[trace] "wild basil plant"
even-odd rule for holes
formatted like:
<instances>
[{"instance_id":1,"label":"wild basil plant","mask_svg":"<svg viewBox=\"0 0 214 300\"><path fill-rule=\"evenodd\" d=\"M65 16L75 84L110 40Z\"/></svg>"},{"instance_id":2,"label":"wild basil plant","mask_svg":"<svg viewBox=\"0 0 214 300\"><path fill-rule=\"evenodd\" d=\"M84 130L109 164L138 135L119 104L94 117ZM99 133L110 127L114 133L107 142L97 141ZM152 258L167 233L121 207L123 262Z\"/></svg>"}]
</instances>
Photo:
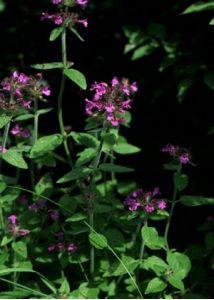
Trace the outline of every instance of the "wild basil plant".
<instances>
[{"instance_id":1,"label":"wild basil plant","mask_svg":"<svg viewBox=\"0 0 214 300\"><path fill-rule=\"evenodd\" d=\"M130 127L132 106L139 87L135 81L115 76L108 82L93 82L87 91L88 97L84 99L86 123L85 128L80 132L68 130L64 124L63 109L66 85L71 84L82 90L87 90L86 78L68 59L68 41L70 32L84 42L78 30L81 25L87 29L88 23L86 19L88 0L52 0L53 12L42 12L41 21L51 21L54 27L49 38L51 42L61 38L61 61L33 65L32 75L22 73L21 70L15 70L0 82L0 125L1 131L0 162L0 194L0 274L1 288L0 297L6 298L174 298L197 294L200 289L200 281L191 276L191 259L209 257L213 248L213 219L207 234L203 254L194 255L198 245L192 245L184 253L172 248L169 238L170 226L174 211L178 202L188 206L213 203L213 199L182 195L181 192L187 187L188 177L183 172L187 164L193 164L189 150L169 144L162 148L163 155L169 154L170 162L164 165L165 169L173 172L173 181L174 189L172 198L168 199L161 194L161 188L155 186L150 190L135 181L133 175L134 169L117 162L125 162L124 155L132 155L142 150L129 143L121 133L121 127ZM47 120L56 101L58 132L47 135L40 131L40 121L44 122L44 113ZM51 87L48 83L48 70L54 70L61 78L58 95L53 95Z\"/></svg>"}]
</instances>

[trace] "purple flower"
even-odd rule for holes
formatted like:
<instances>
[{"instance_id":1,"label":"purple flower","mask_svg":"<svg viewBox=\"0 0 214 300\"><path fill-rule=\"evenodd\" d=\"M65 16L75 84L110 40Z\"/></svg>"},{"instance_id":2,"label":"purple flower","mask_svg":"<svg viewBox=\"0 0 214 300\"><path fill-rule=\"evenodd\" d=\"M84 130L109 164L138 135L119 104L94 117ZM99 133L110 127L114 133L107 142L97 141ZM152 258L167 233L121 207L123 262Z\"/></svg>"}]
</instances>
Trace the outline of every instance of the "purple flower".
<instances>
[{"instance_id":1,"label":"purple flower","mask_svg":"<svg viewBox=\"0 0 214 300\"><path fill-rule=\"evenodd\" d=\"M150 203L144 206L144 207L146 211L146 212L151 213L155 210L155 209L152 203Z\"/></svg>"},{"instance_id":2,"label":"purple flower","mask_svg":"<svg viewBox=\"0 0 214 300\"><path fill-rule=\"evenodd\" d=\"M177 160L182 164L186 164L190 162L190 154L187 149L179 147L180 146L175 146L171 144L169 144L162 148L162 152L168 152L173 159Z\"/></svg>"},{"instance_id":3,"label":"purple flower","mask_svg":"<svg viewBox=\"0 0 214 300\"><path fill-rule=\"evenodd\" d=\"M51 210L50 212L50 216L52 220L57 221L55 220L59 219L59 212L56 210Z\"/></svg>"},{"instance_id":4,"label":"purple flower","mask_svg":"<svg viewBox=\"0 0 214 300\"><path fill-rule=\"evenodd\" d=\"M32 210L36 212L38 209L38 207L36 203L33 203L29 205L28 208L30 210Z\"/></svg>"},{"instance_id":5,"label":"purple flower","mask_svg":"<svg viewBox=\"0 0 214 300\"><path fill-rule=\"evenodd\" d=\"M129 210L131 211L135 211L141 206L140 202L139 202L136 200L132 198L128 197L127 197L124 202L125 205L127 205Z\"/></svg>"},{"instance_id":6,"label":"purple flower","mask_svg":"<svg viewBox=\"0 0 214 300\"><path fill-rule=\"evenodd\" d=\"M77 248L77 246L75 244L71 243L67 246L67 251L72 253L76 252Z\"/></svg>"},{"instance_id":7,"label":"purple flower","mask_svg":"<svg viewBox=\"0 0 214 300\"><path fill-rule=\"evenodd\" d=\"M63 0L52 0L52 3L56 5L60 4L62 1Z\"/></svg>"},{"instance_id":8,"label":"purple flower","mask_svg":"<svg viewBox=\"0 0 214 300\"><path fill-rule=\"evenodd\" d=\"M179 160L181 164L187 164L190 160L189 153L183 153L183 154L179 156Z\"/></svg>"},{"instance_id":9,"label":"purple flower","mask_svg":"<svg viewBox=\"0 0 214 300\"><path fill-rule=\"evenodd\" d=\"M112 82L111 80L112 87L113 87L119 84L119 81L117 77L113 77Z\"/></svg>"},{"instance_id":10,"label":"purple flower","mask_svg":"<svg viewBox=\"0 0 214 300\"><path fill-rule=\"evenodd\" d=\"M52 244L48 246L48 251L51 252L55 250L56 246L55 244Z\"/></svg>"},{"instance_id":11,"label":"purple flower","mask_svg":"<svg viewBox=\"0 0 214 300\"><path fill-rule=\"evenodd\" d=\"M11 224L15 225L16 224L17 216L15 215L10 215L8 218L8 219L11 223Z\"/></svg>"},{"instance_id":12,"label":"purple flower","mask_svg":"<svg viewBox=\"0 0 214 300\"><path fill-rule=\"evenodd\" d=\"M48 86L44 87L42 89L42 94L47 95L45 96L50 96L51 92Z\"/></svg>"},{"instance_id":13,"label":"purple flower","mask_svg":"<svg viewBox=\"0 0 214 300\"><path fill-rule=\"evenodd\" d=\"M86 19L81 19L83 20L80 19L76 22L81 24L85 27L88 27L88 20Z\"/></svg>"},{"instance_id":14,"label":"purple flower","mask_svg":"<svg viewBox=\"0 0 214 300\"><path fill-rule=\"evenodd\" d=\"M21 131L19 124L17 124L11 129L10 133L11 131L11 134L15 136L20 135Z\"/></svg>"},{"instance_id":15,"label":"purple flower","mask_svg":"<svg viewBox=\"0 0 214 300\"><path fill-rule=\"evenodd\" d=\"M30 232L30 231L25 229L21 229L18 231L21 236L25 236L29 234Z\"/></svg>"},{"instance_id":16,"label":"purple flower","mask_svg":"<svg viewBox=\"0 0 214 300\"><path fill-rule=\"evenodd\" d=\"M28 128L26 128L22 130L21 135L23 138L29 138L30 136L30 132Z\"/></svg>"},{"instance_id":17,"label":"purple flower","mask_svg":"<svg viewBox=\"0 0 214 300\"><path fill-rule=\"evenodd\" d=\"M163 200L157 200L157 203L156 201L158 208L162 210L166 208L166 204L165 200L161 199Z\"/></svg>"},{"instance_id":18,"label":"purple flower","mask_svg":"<svg viewBox=\"0 0 214 300\"><path fill-rule=\"evenodd\" d=\"M63 20L61 16L59 15L57 15L53 17L54 23L57 25L59 25L63 23Z\"/></svg>"},{"instance_id":19,"label":"purple flower","mask_svg":"<svg viewBox=\"0 0 214 300\"><path fill-rule=\"evenodd\" d=\"M175 153L177 152L178 148L178 146L175 146L171 144L166 145L163 149L162 147L162 152Z\"/></svg>"},{"instance_id":20,"label":"purple flower","mask_svg":"<svg viewBox=\"0 0 214 300\"><path fill-rule=\"evenodd\" d=\"M81 6L82 9L85 9L86 5L87 7L88 1L89 0L75 0L76 4Z\"/></svg>"}]
</instances>

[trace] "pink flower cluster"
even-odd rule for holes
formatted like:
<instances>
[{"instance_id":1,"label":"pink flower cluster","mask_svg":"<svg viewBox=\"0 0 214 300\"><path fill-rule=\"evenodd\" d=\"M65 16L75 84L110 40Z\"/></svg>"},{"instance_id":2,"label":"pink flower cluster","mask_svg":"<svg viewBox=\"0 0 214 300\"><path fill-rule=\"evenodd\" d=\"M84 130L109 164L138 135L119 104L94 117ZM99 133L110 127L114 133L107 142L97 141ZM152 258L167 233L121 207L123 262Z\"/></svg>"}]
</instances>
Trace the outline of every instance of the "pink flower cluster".
<instances>
[{"instance_id":1,"label":"pink flower cluster","mask_svg":"<svg viewBox=\"0 0 214 300\"><path fill-rule=\"evenodd\" d=\"M56 234L57 242L49 245L48 247L48 251L50 252L57 251L65 251L65 250L70 253L73 253L77 251L77 246L73 243L66 243L64 240L64 234L63 232L59 232L57 233Z\"/></svg>"},{"instance_id":2,"label":"pink flower cluster","mask_svg":"<svg viewBox=\"0 0 214 300\"><path fill-rule=\"evenodd\" d=\"M104 82L99 83L95 82L91 87L90 90L95 92L94 96L93 96L92 100L85 99L86 103L86 114L90 116L94 116L101 117L107 120L112 126L116 127L121 123L125 123L125 118L123 117L126 111L131 108L131 101L130 96L138 90L136 82L131 83L126 79L122 79L120 82L117 77L114 77L110 85Z\"/></svg>"},{"instance_id":3,"label":"pink flower cluster","mask_svg":"<svg viewBox=\"0 0 214 300\"><path fill-rule=\"evenodd\" d=\"M28 235L30 231L26 229L20 229L20 225L18 224L17 223L17 216L15 215L10 215L8 218L8 219L10 223L8 226L8 231L14 236L24 236Z\"/></svg>"},{"instance_id":4,"label":"pink flower cluster","mask_svg":"<svg viewBox=\"0 0 214 300\"><path fill-rule=\"evenodd\" d=\"M190 162L190 158L191 158L189 151L186 149L180 148L182 147L171 145L173 144L169 144L162 148L162 152L165 152L170 154L173 158L173 159L177 160L182 164L186 164Z\"/></svg>"},{"instance_id":5,"label":"pink flower cluster","mask_svg":"<svg viewBox=\"0 0 214 300\"><path fill-rule=\"evenodd\" d=\"M24 129L19 126L19 124L16 124L10 131L10 133L14 136L22 137L25 138L29 138L30 136L30 132L28 128L24 128Z\"/></svg>"},{"instance_id":6,"label":"pink flower cluster","mask_svg":"<svg viewBox=\"0 0 214 300\"><path fill-rule=\"evenodd\" d=\"M79 19L79 15L78 13L70 12L65 12L62 10L60 10L60 11L54 14L50 14L46 12L43 12L41 16L41 20L44 21L42 20L48 19L54 22L55 25L59 25L64 24L64 26L68 27L72 27L77 23L79 23L86 27L88 26L88 22L87 19Z\"/></svg>"},{"instance_id":7,"label":"pink flower cluster","mask_svg":"<svg viewBox=\"0 0 214 300\"><path fill-rule=\"evenodd\" d=\"M79 5L80 5L82 9L85 9L88 3L88 0L75 0L74 3L74 4ZM56 5L60 4L64 4L65 1L63 0L52 0L52 3Z\"/></svg>"},{"instance_id":8,"label":"pink flower cluster","mask_svg":"<svg viewBox=\"0 0 214 300\"><path fill-rule=\"evenodd\" d=\"M54 209L50 208L48 208L46 204L46 200L42 199L39 199L35 202L29 205L28 208L30 210L40 214L43 213L48 214L53 221L55 221L59 219L60 215L58 211Z\"/></svg>"},{"instance_id":9,"label":"pink flower cluster","mask_svg":"<svg viewBox=\"0 0 214 300\"><path fill-rule=\"evenodd\" d=\"M4 110L10 110L15 111L20 108L24 108L31 109L31 102L35 99L43 99L44 96L50 96L51 92L48 86L44 85L42 78L42 73L38 73L34 76L28 76L23 73L19 73L15 70L10 77L6 77L0 84L2 93L0 95L0 108Z\"/></svg>"},{"instance_id":10,"label":"pink flower cluster","mask_svg":"<svg viewBox=\"0 0 214 300\"><path fill-rule=\"evenodd\" d=\"M144 192L142 188L136 190L129 196L125 199L124 204L129 207L127 208L131 211L135 211L139 209L139 208L143 208L147 213L151 213L158 209L163 210L166 208L166 201L163 199L159 199L153 198L157 195L160 194L159 190L160 189L156 187L151 193L151 191L147 192Z\"/></svg>"}]
</instances>

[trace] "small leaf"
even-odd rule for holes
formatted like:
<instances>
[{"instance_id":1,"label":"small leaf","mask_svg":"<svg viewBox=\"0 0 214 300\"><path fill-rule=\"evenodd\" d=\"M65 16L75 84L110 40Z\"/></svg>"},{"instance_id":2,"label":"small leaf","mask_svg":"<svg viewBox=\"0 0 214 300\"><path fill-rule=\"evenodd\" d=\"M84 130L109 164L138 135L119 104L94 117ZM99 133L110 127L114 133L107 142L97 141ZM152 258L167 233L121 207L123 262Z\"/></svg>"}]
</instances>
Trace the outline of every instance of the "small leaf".
<instances>
[{"instance_id":1,"label":"small leaf","mask_svg":"<svg viewBox=\"0 0 214 300\"><path fill-rule=\"evenodd\" d=\"M159 276L168 268L168 265L160 258L156 256L150 256L150 257L145 260L144 260L143 264L143 268L147 270L152 269L158 277Z\"/></svg>"},{"instance_id":2,"label":"small leaf","mask_svg":"<svg viewBox=\"0 0 214 300\"><path fill-rule=\"evenodd\" d=\"M73 214L72 217L71 217L67 219L66 218L66 222L76 222L81 221L85 219L86 219L86 215L85 215L81 213L75 213L77 214Z\"/></svg>"},{"instance_id":3,"label":"small leaf","mask_svg":"<svg viewBox=\"0 0 214 300\"><path fill-rule=\"evenodd\" d=\"M114 153L115 151L116 153L125 155L128 154L132 154L140 152L141 150L140 148L131 144L125 143L120 143L118 144L113 146Z\"/></svg>"},{"instance_id":4,"label":"small leaf","mask_svg":"<svg viewBox=\"0 0 214 300\"><path fill-rule=\"evenodd\" d=\"M28 169L28 165L27 164L20 153L19 153L14 149L8 149L7 152L2 155L2 157L5 161L14 166L18 168L24 169Z\"/></svg>"},{"instance_id":5,"label":"small leaf","mask_svg":"<svg viewBox=\"0 0 214 300\"><path fill-rule=\"evenodd\" d=\"M58 179L57 183L64 183L74 180L86 177L87 176L91 173L93 172L93 170L89 168L85 167L79 167L77 168L76 168L69 172L59 179Z\"/></svg>"},{"instance_id":6,"label":"small leaf","mask_svg":"<svg viewBox=\"0 0 214 300\"><path fill-rule=\"evenodd\" d=\"M59 293L63 296L65 296L69 294L70 292L70 287L69 283L66 278L63 278L63 281L59 289Z\"/></svg>"},{"instance_id":7,"label":"small leaf","mask_svg":"<svg viewBox=\"0 0 214 300\"><path fill-rule=\"evenodd\" d=\"M69 135L70 137L71 135L75 142L81 145L83 145L87 147L93 148L97 148L99 143L97 139L97 138L92 135L88 133L82 133L74 132L72 131Z\"/></svg>"},{"instance_id":8,"label":"small leaf","mask_svg":"<svg viewBox=\"0 0 214 300\"><path fill-rule=\"evenodd\" d=\"M58 69L63 69L64 66L63 63L59 62L53 62L51 63L36 64L30 66L35 69L44 70L56 69L60 68Z\"/></svg>"},{"instance_id":9,"label":"small leaf","mask_svg":"<svg viewBox=\"0 0 214 300\"><path fill-rule=\"evenodd\" d=\"M183 195L185 196L181 196L179 200L181 203L187 206L197 206L214 204L214 198L208 198L200 196L195 196L187 195Z\"/></svg>"},{"instance_id":10,"label":"small leaf","mask_svg":"<svg viewBox=\"0 0 214 300\"><path fill-rule=\"evenodd\" d=\"M33 158L40 156L41 156L46 153L53 150L59 146L62 143L63 139L62 135L58 134L54 134L52 135L46 136L39 138L32 148L30 152L30 157Z\"/></svg>"},{"instance_id":11,"label":"small leaf","mask_svg":"<svg viewBox=\"0 0 214 300\"><path fill-rule=\"evenodd\" d=\"M1 248L2 247L6 245L12 241L13 239L13 237L10 237L4 236L2 240L0 246L1 244Z\"/></svg>"},{"instance_id":12,"label":"small leaf","mask_svg":"<svg viewBox=\"0 0 214 300\"><path fill-rule=\"evenodd\" d=\"M211 71L207 72L206 72L204 76L204 83L209 87L214 90L214 73Z\"/></svg>"},{"instance_id":13,"label":"small leaf","mask_svg":"<svg viewBox=\"0 0 214 300\"><path fill-rule=\"evenodd\" d=\"M214 25L214 16L209 23L209 25Z\"/></svg>"},{"instance_id":14,"label":"small leaf","mask_svg":"<svg viewBox=\"0 0 214 300\"><path fill-rule=\"evenodd\" d=\"M96 248L98 249L102 249L108 247L108 245L106 237L104 235L96 233L90 233L89 236L89 240L92 245Z\"/></svg>"},{"instance_id":15,"label":"small leaf","mask_svg":"<svg viewBox=\"0 0 214 300\"><path fill-rule=\"evenodd\" d=\"M83 42L84 42L84 40L78 32L73 26L70 26L69 28L74 34L75 35Z\"/></svg>"},{"instance_id":16,"label":"small leaf","mask_svg":"<svg viewBox=\"0 0 214 300\"><path fill-rule=\"evenodd\" d=\"M100 164L99 169L106 172L110 172L121 173L133 172L134 170L134 169L118 165L117 165L110 163L102 163L104 164Z\"/></svg>"},{"instance_id":17,"label":"small leaf","mask_svg":"<svg viewBox=\"0 0 214 300\"><path fill-rule=\"evenodd\" d=\"M173 274L175 275L171 275L168 279L168 282L174 287L181 290L184 290L184 285L181 279L180 278L179 276L178 278L176 274Z\"/></svg>"},{"instance_id":18,"label":"small leaf","mask_svg":"<svg viewBox=\"0 0 214 300\"><path fill-rule=\"evenodd\" d=\"M46 109L41 109L37 111L37 114L38 116L42 114L45 114L53 110L53 108L48 108Z\"/></svg>"},{"instance_id":19,"label":"small leaf","mask_svg":"<svg viewBox=\"0 0 214 300\"><path fill-rule=\"evenodd\" d=\"M124 255L122 254L121 260L123 263L123 264L118 261L110 265L109 269L105 272L103 276L106 277L119 276L123 276L121 275L127 274L127 270L124 268L124 264L129 271L129 272L133 272L139 264L139 261L129 256Z\"/></svg>"},{"instance_id":20,"label":"small leaf","mask_svg":"<svg viewBox=\"0 0 214 300\"><path fill-rule=\"evenodd\" d=\"M188 179L187 175L179 173L180 172L176 172L175 174L174 172L174 178L173 176L175 187L180 191L184 190L188 184Z\"/></svg>"},{"instance_id":21,"label":"small leaf","mask_svg":"<svg viewBox=\"0 0 214 300\"><path fill-rule=\"evenodd\" d=\"M7 116L6 114L1 114L0 117L0 128L2 128L10 122L12 118L11 116Z\"/></svg>"},{"instance_id":22,"label":"small leaf","mask_svg":"<svg viewBox=\"0 0 214 300\"><path fill-rule=\"evenodd\" d=\"M146 294L155 293L163 291L167 286L167 284L161 279L157 277L154 278L150 281L149 282L146 288L145 293Z\"/></svg>"},{"instance_id":23,"label":"small leaf","mask_svg":"<svg viewBox=\"0 0 214 300\"><path fill-rule=\"evenodd\" d=\"M48 197L50 197L51 194L53 190L53 182L51 177L50 174L46 174L42 176L39 181L36 185L35 187L35 191L38 197L41 195Z\"/></svg>"},{"instance_id":24,"label":"small leaf","mask_svg":"<svg viewBox=\"0 0 214 300\"><path fill-rule=\"evenodd\" d=\"M87 85L85 77L81 72L75 69L65 69L64 72L65 75L71 80L75 83L81 88L85 90L87 87Z\"/></svg>"},{"instance_id":25,"label":"small leaf","mask_svg":"<svg viewBox=\"0 0 214 300\"><path fill-rule=\"evenodd\" d=\"M51 32L49 39L49 41L53 41L58 38L63 31L65 29L63 27L60 27L53 29Z\"/></svg>"},{"instance_id":26,"label":"small leaf","mask_svg":"<svg viewBox=\"0 0 214 300\"><path fill-rule=\"evenodd\" d=\"M97 150L93 148L87 148L85 149L81 152L80 152L76 155L79 156L76 162L76 166L80 166L85 164L93 159L97 154Z\"/></svg>"},{"instance_id":27,"label":"small leaf","mask_svg":"<svg viewBox=\"0 0 214 300\"><path fill-rule=\"evenodd\" d=\"M182 80L181 80L178 85L178 87L177 98L179 103L183 103L182 102L184 99L187 93L187 92L192 85L193 85L194 81L192 78L186 78Z\"/></svg>"},{"instance_id":28,"label":"small leaf","mask_svg":"<svg viewBox=\"0 0 214 300\"><path fill-rule=\"evenodd\" d=\"M22 114L24 115L20 115L15 118L15 121L21 121L28 120L34 118L34 115L32 114Z\"/></svg>"},{"instance_id":29,"label":"small leaf","mask_svg":"<svg viewBox=\"0 0 214 300\"><path fill-rule=\"evenodd\" d=\"M199 1L195 3L186 8L182 13L183 14L195 13L208 10L212 10L214 9L214 5L213 1L204 2L200 1Z\"/></svg>"},{"instance_id":30,"label":"small leaf","mask_svg":"<svg viewBox=\"0 0 214 300\"><path fill-rule=\"evenodd\" d=\"M156 43L151 43L141 46L134 51L132 56L131 59L131 60L135 60L141 58L145 56L147 56L154 52L158 46L158 44Z\"/></svg>"}]
</instances>

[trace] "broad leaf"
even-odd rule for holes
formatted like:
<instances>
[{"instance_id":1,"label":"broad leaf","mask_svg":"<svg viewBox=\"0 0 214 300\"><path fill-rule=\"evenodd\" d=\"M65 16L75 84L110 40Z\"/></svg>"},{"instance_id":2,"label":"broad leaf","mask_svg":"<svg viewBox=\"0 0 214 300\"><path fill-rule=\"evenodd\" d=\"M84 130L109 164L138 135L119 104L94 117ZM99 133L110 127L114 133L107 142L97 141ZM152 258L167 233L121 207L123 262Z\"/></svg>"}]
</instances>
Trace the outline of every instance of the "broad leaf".
<instances>
[{"instance_id":1,"label":"broad leaf","mask_svg":"<svg viewBox=\"0 0 214 300\"><path fill-rule=\"evenodd\" d=\"M181 280L185 278L189 272L191 268L191 262L188 256L182 253L176 252L168 252L167 255L167 261L174 274L176 274L177 277L181 279Z\"/></svg>"},{"instance_id":2,"label":"broad leaf","mask_svg":"<svg viewBox=\"0 0 214 300\"><path fill-rule=\"evenodd\" d=\"M167 284L161 279L157 277L154 278L150 281L149 282L146 288L145 293L146 294L155 293L163 291L167 286Z\"/></svg>"},{"instance_id":3,"label":"broad leaf","mask_svg":"<svg viewBox=\"0 0 214 300\"><path fill-rule=\"evenodd\" d=\"M143 264L143 268L147 270L152 269L158 277L159 276L168 268L168 265L160 258L156 256L150 256L150 257L145 260L144 260Z\"/></svg>"},{"instance_id":4,"label":"broad leaf","mask_svg":"<svg viewBox=\"0 0 214 300\"><path fill-rule=\"evenodd\" d=\"M69 172L59 179L58 179L57 183L63 183L78 179L83 178L87 176L91 173L93 172L93 170L89 168L85 167L79 167L77 168L76 168Z\"/></svg>"},{"instance_id":5,"label":"broad leaf","mask_svg":"<svg viewBox=\"0 0 214 300\"><path fill-rule=\"evenodd\" d=\"M93 135L86 133L82 133L74 132L72 131L69 135L69 136L73 136L72 137L77 144L83 145L87 147L93 148L97 148L99 143L97 139Z\"/></svg>"},{"instance_id":6,"label":"broad leaf","mask_svg":"<svg viewBox=\"0 0 214 300\"><path fill-rule=\"evenodd\" d=\"M28 169L28 165L27 164L23 158L21 153L18 152L14 149L9 149L7 152L2 155L2 157L5 161L14 166L18 168L24 169Z\"/></svg>"},{"instance_id":7,"label":"broad leaf","mask_svg":"<svg viewBox=\"0 0 214 300\"><path fill-rule=\"evenodd\" d=\"M0 128L2 128L10 122L12 118L11 116L7 116L6 114L1 114L0 117Z\"/></svg>"},{"instance_id":8,"label":"broad leaf","mask_svg":"<svg viewBox=\"0 0 214 300\"><path fill-rule=\"evenodd\" d=\"M109 269L105 272L103 276L106 277L119 276L123 276L121 275L127 274L127 270L125 269L123 265L124 264L129 271L129 272L133 272L139 264L139 261L134 259L135 258L129 257L131 256L122 255L121 260L122 260L123 264L121 263L118 261L110 265Z\"/></svg>"},{"instance_id":9,"label":"broad leaf","mask_svg":"<svg viewBox=\"0 0 214 300\"><path fill-rule=\"evenodd\" d=\"M87 87L87 85L85 77L81 72L75 69L65 69L64 72L65 75L71 80L75 83L81 88L85 90Z\"/></svg>"},{"instance_id":10,"label":"broad leaf","mask_svg":"<svg viewBox=\"0 0 214 300\"><path fill-rule=\"evenodd\" d=\"M96 248L98 249L102 249L108 247L108 245L106 237L104 235L96 233L90 233L89 236L89 240L92 245Z\"/></svg>"},{"instance_id":11,"label":"broad leaf","mask_svg":"<svg viewBox=\"0 0 214 300\"><path fill-rule=\"evenodd\" d=\"M25 243L21 241L16 242L12 243L12 247L15 252L16 253L23 258L27 258L27 248Z\"/></svg>"},{"instance_id":12,"label":"broad leaf","mask_svg":"<svg viewBox=\"0 0 214 300\"><path fill-rule=\"evenodd\" d=\"M157 230L153 227L149 227L146 225L144 225L141 230L141 232L142 238L144 242L147 247L153 250L157 249L161 249L162 247L161 242L160 244L160 239Z\"/></svg>"},{"instance_id":13,"label":"broad leaf","mask_svg":"<svg viewBox=\"0 0 214 300\"><path fill-rule=\"evenodd\" d=\"M154 52L158 46L159 45L155 42L153 43L151 43L141 46L134 51L132 56L131 59L131 60L135 60L141 58L145 56L147 56Z\"/></svg>"},{"instance_id":14,"label":"broad leaf","mask_svg":"<svg viewBox=\"0 0 214 300\"><path fill-rule=\"evenodd\" d=\"M81 152L80 152L77 154L78 158L76 162L76 166L80 166L86 164L86 163L91 161L97 154L97 150L93 148L87 148L85 149Z\"/></svg>"},{"instance_id":15,"label":"broad leaf","mask_svg":"<svg viewBox=\"0 0 214 300\"><path fill-rule=\"evenodd\" d=\"M180 172L176 172L175 174L174 172L174 178L173 176L175 187L179 190L177 191L181 191L185 189L188 184L188 179L187 175L179 173Z\"/></svg>"},{"instance_id":16,"label":"broad leaf","mask_svg":"<svg viewBox=\"0 0 214 300\"><path fill-rule=\"evenodd\" d=\"M52 134L54 135L45 136L37 140L37 141L32 148L30 153L30 157L33 158L44 155L46 153L53 150L59 146L62 143L63 139L62 135L58 134Z\"/></svg>"}]
</instances>

